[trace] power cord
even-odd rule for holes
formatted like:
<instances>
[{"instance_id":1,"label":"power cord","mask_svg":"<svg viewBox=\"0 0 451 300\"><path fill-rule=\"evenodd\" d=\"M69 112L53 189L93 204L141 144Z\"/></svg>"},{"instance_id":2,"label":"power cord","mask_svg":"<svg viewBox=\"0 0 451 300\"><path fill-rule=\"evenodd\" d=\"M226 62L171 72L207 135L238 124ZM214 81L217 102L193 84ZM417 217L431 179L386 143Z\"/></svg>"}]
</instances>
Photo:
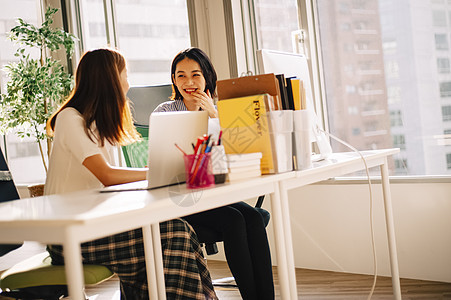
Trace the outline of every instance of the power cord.
<instances>
[{"instance_id":1,"label":"power cord","mask_svg":"<svg viewBox=\"0 0 451 300\"><path fill-rule=\"evenodd\" d=\"M373 261L374 275L373 284L370 292L368 296L367 300L370 300L374 292L376 286L377 278L377 262L376 247L374 235L374 229L373 206L373 200L372 185L369 173L369 169L365 159L361 152L354 147L348 143L335 136L330 133L325 131L317 126L316 129L324 133L329 137L333 139L347 147L353 151L359 154L364 164L368 182L369 189L370 205L370 222L371 240L373 256Z\"/></svg>"}]
</instances>

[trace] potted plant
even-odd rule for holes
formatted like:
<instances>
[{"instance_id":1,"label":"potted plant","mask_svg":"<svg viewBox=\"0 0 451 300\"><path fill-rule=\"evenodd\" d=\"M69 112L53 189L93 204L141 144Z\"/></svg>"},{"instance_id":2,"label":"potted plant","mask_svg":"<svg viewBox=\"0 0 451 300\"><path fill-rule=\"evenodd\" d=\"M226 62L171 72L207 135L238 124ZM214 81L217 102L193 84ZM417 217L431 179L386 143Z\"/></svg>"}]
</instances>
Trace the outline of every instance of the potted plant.
<instances>
[{"instance_id":1,"label":"potted plant","mask_svg":"<svg viewBox=\"0 0 451 300\"><path fill-rule=\"evenodd\" d=\"M67 56L71 58L75 45L76 37L66 32L62 29L52 27L54 15L59 9L49 7L46 11L44 20L41 27L37 27L18 18L18 25L12 28L8 38L19 47L14 54L19 60L6 65L4 70L9 78L6 87L6 93L1 95L0 108L0 130L3 135L15 128L18 137L34 137L38 145L45 171L47 172L46 158L51 148L51 141L45 131L45 125L48 118L69 93L73 86L73 76L66 71L59 60L52 58L51 54L55 54L56 50L64 48ZM45 154L41 143L46 139L48 152Z\"/></svg>"}]
</instances>

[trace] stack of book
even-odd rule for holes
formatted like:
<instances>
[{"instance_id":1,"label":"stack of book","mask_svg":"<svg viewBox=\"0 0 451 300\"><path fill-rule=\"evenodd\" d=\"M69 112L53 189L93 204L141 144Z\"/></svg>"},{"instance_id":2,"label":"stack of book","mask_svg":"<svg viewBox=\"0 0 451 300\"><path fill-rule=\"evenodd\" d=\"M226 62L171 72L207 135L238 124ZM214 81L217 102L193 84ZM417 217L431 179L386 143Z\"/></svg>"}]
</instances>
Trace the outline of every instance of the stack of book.
<instances>
[{"instance_id":1,"label":"stack of book","mask_svg":"<svg viewBox=\"0 0 451 300\"><path fill-rule=\"evenodd\" d=\"M262 175L261 168L261 164L262 152L256 152L254 153L232 154L226 154L229 172L228 175L229 181L233 181L248 178L258 177Z\"/></svg>"}]
</instances>

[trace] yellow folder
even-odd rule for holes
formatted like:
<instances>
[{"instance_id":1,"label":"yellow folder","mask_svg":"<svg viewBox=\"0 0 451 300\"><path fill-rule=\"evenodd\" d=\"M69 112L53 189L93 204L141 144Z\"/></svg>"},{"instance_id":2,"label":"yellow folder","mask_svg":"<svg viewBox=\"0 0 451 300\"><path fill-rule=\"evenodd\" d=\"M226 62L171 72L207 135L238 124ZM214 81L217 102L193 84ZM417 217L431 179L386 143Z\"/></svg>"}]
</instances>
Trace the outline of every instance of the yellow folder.
<instances>
[{"instance_id":1,"label":"yellow folder","mask_svg":"<svg viewBox=\"0 0 451 300\"><path fill-rule=\"evenodd\" d=\"M238 154L245 153L262 152L261 167L262 174L269 174L275 172L273 156L274 152L270 137L270 131L265 103L267 103L269 95L265 94L255 95L222 100L217 102L220 125L223 132L222 137L222 142L225 148L226 154Z\"/></svg>"}]
</instances>

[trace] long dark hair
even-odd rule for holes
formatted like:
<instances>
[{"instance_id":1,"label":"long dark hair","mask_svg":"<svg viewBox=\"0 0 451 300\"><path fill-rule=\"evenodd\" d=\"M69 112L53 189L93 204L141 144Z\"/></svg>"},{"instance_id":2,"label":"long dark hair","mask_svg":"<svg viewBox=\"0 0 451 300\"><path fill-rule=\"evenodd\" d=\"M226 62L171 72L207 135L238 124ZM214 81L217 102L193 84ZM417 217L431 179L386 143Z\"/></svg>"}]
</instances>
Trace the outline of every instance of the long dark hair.
<instances>
[{"instance_id":1,"label":"long dark hair","mask_svg":"<svg viewBox=\"0 0 451 300\"><path fill-rule=\"evenodd\" d=\"M172 62L171 71L171 78L173 85L174 95L171 97L175 100L184 100L180 92L176 86L174 78L177 64L184 59L188 58L197 62L201 68L201 70L206 82L206 87L204 92L209 91L211 96L214 97L216 96L216 87L217 75L215 70L211 61L205 52L198 48L192 47L184 50L178 53L175 57Z\"/></svg>"},{"instance_id":2,"label":"long dark hair","mask_svg":"<svg viewBox=\"0 0 451 300\"><path fill-rule=\"evenodd\" d=\"M82 57L78 65L75 77L75 87L69 97L58 110L49 119L47 123L47 132L49 136L53 136L57 116L59 112L68 107L74 108L81 113L85 122L85 130L89 137L93 140L94 135L91 129L94 124L98 132L99 142L103 147L105 140L114 145L124 145L140 139L139 135L134 127L129 104L121 85L120 74L126 67L126 62L124 57L117 50L109 49L96 49L85 53Z\"/></svg>"}]
</instances>

